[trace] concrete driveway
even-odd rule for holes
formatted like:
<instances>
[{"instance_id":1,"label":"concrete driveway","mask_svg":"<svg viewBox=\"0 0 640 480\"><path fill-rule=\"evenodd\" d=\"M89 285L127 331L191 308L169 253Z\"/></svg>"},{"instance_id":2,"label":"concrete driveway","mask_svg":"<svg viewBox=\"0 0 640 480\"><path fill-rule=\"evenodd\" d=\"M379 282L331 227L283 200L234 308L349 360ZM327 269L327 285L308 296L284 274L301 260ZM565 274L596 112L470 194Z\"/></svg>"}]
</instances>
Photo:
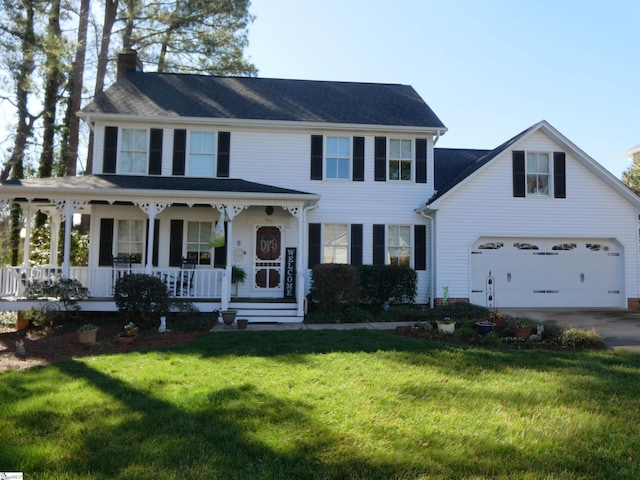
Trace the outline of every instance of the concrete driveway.
<instances>
[{"instance_id":1,"label":"concrete driveway","mask_svg":"<svg viewBox=\"0 0 640 480\"><path fill-rule=\"evenodd\" d=\"M564 309L503 309L499 310L506 315L523 317L546 322L554 322L563 327L573 327L588 330L593 329L602 336L607 346L611 348L618 348L640 353L640 311L612 310L586 310Z\"/></svg>"}]
</instances>

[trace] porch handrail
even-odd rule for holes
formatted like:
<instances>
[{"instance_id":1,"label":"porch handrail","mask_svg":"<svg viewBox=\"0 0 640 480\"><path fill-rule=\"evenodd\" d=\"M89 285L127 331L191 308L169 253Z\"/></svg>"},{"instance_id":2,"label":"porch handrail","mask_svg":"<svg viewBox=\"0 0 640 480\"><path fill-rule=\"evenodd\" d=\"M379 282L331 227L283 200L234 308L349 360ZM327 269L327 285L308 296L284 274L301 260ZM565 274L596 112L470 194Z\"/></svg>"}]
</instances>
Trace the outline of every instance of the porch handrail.
<instances>
[{"instance_id":1,"label":"porch handrail","mask_svg":"<svg viewBox=\"0 0 640 480\"><path fill-rule=\"evenodd\" d=\"M25 289L29 281L37 281L54 280L62 276L61 267L53 266L36 266L32 267L14 266L4 266L0 271L0 298L7 299L20 299L25 298ZM187 290L174 288L170 295L177 298L193 299L200 298L221 298L224 269L196 269L193 275L192 289ZM111 267L71 267L69 277L77 280L84 286L88 288L90 298L113 298L113 280ZM184 269L168 268L154 268L151 274L163 279L182 277ZM132 273L145 273L144 269L133 268Z\"/></svg>"}]
</instances>

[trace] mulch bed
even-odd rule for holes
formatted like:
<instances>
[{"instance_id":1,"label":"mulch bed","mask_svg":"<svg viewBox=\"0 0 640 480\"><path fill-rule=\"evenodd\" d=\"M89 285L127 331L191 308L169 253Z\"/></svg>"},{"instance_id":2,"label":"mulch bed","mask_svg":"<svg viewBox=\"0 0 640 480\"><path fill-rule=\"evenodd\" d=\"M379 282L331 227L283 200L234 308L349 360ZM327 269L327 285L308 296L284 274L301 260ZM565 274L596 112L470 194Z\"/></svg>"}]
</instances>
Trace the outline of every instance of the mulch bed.
<instances>
[{"instance_id":1,"label":"mulch bed","mask_svg":"<svg viewBox=\"0 0 640 480\"><path fill-rule=\"evenodd\" d=\"M134 342L129 344L121 344L116 341L117 334L122 331L122 323L113 323L99 326L96 343L92 345L83 345L78 342L78 334L74 331L62 333L43 330L30 330L18 332L14 330L0 332L0 371L22 369L40 365L47 365L57 362L81 357L126 352L160 346L178 345L187 343L207 332L207 330L187 331L172 331L160 333L152 329L140 331ZM17 355L16 341L22 341L27 355L23 357Z\"/></svg>"},{"instance_id":2,"label":"mulch bed","mask_svg":"<svg viewBox=\"0 0 640 480\"><path fill-rule=\"evenodd\" d=\"M502 341L496 344L484 344L481 336L477 335L469 337L460 337L456 335L450 335L441 333L436 330L427 330L410 326L398 327L396 329L387 331L391 334L422 340L438 341L453 344L505 350L539 350L562 351L579 351L583 349L574 348L559 344L548 340L536 341L528 341L512 339L512 341Z\"/></svg>"}]
</instances>

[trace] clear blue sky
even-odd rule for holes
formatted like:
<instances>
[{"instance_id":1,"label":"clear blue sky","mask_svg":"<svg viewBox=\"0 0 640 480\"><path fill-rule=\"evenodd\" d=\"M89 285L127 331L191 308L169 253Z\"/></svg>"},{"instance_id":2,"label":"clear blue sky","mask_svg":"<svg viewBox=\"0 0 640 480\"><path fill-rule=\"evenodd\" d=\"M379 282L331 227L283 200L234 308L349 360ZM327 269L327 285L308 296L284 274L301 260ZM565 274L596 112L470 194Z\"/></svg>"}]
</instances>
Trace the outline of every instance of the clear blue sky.
<instances>
[{"instance_id":1,"label":"clear blue sky","mask_svg":"<svg viewBox=\"0 0 640 480\"><path fill-rule=\"evenodd\" d=\"M257 17L250 27L248 55L264 77L411 84L450 130L438 142L438 147L493 148L538 121L545 119L588 154L619 178L631 162L621 154L640 143L640 1L546 0L395 0L253 0L249 11Z\"/></svg>"}]
</instances>

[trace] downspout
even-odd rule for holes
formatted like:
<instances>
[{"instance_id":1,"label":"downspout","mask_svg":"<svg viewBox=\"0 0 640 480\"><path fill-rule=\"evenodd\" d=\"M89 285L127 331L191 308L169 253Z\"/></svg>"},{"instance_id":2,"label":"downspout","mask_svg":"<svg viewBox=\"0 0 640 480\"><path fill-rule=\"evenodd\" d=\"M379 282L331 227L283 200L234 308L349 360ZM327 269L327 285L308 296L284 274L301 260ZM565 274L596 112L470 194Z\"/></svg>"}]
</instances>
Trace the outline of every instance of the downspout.
<instances>
[{"instance_id":1,"label":"downspout","mask_svg":"<svg viewBox=\"0 0 640 480\"><path fill-rule=\"evenodd\" d=\"M317 203L303 208L302 214L299 223L299 233L298 233L300 253L298 257L298 278L296 295L297 303L297 316L302 317L304 316L306 308L305 307L306 300L305 291L305 285L306 275L303 274L303 263L308 253L305 247L305 242L303 241L305 228L307 224L307 213L319 207Z\"/></svg>"},{"instance_id":2,"label":"downspout","mask_svg":"<svg viewBox=\"0 0 640 480\"><path fill-rule=\"evenodd\" d=\"M437 129L436 132L436 134L433 140L433 145L434 147L441 136L442 134L440 129Z\"/></svg>"},{"instance_id":3,"label":"downspout","mask_svg":"<svg viewBox=\"0 0 640 480\"><path fill-rule=\"evenodd\" d=\"M436 270L435 266L436 258L435 226L435 219L432 217L426 214L424 210L420 210L420 214L429 221L430 252L429 279L429 305L432 310L435 306L436 276Z\"/></svg>"}]
</instances>

